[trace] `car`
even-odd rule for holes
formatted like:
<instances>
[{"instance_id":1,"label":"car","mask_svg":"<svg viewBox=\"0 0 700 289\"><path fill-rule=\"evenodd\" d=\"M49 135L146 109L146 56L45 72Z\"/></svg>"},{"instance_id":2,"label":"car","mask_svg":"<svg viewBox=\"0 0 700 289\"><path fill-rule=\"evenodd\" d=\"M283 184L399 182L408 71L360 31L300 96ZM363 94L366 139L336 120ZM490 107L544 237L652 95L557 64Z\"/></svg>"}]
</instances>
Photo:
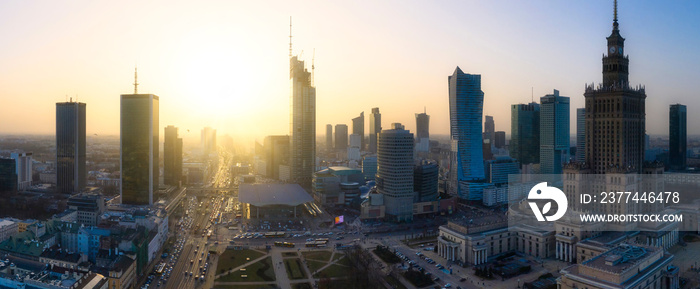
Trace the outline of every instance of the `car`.
<instances>
[{"instance_id":1,"label":"car","mask_svg":"<svg viewBox=\"0 0 700 289\"><path fill-rule=\"evenodd\" d=\"M443 286L446 288L450 288L453 286L449 283L448 283Z\"/></svg>"},{"instance_id":2,"label":"car","mask_svg":"<svg viewBox=\"0 0 700 289\"><path fill-rule=\"evenodd\" d=\"M458 281L462 282L466 281L466 278L462 278ZM459 287L458 286L458 288L459 288Z\"/></svg>"},{"instance_id":3,"label":"car","mask_svg":"<svg viewBox=\"0 0 700 289\"><path fill-rule=\"evenodd\" d=\"M433 281L437 281L436 282L440 280L440 278L439 277L435 277L433 280Z\"/></svg>"}]
</instances>

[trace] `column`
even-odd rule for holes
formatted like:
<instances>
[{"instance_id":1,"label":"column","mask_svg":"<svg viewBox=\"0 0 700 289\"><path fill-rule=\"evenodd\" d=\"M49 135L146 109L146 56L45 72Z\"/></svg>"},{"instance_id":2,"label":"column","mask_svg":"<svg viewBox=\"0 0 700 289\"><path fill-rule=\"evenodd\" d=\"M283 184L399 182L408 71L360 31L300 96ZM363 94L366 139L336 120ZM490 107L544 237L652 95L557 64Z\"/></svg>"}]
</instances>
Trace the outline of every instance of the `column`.
<instances>
[{"instance_id":1,"label":"column","mask_svg":"<svg viewBox=\"0 0 700 289\"><path fill-rule=\"evenodd\" d=\"M476 252L473 251L472 254L473 252L473 258L474 262L473 260L474 265L477 265Z\"/></svg>"},{"instance_id":2,"label":"column","mask_svg":"<svg viewBox=\"0 0 700 289\"><path fill-rule=\"evenodd\" d=\"M555 253L557 261L559 258L559 251L560 243L558 242L556 242L556 249Z\"/></svg>"}]
</instances>

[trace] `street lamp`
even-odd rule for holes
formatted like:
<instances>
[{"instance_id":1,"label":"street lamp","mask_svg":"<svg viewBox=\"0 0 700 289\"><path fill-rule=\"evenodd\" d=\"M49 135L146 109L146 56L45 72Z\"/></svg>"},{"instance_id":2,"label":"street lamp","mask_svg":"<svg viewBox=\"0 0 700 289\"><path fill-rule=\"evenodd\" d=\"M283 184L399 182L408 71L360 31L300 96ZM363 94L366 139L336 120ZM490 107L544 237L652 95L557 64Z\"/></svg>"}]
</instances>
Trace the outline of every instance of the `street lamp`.
<instances>
[{"instance_id":1,"label":"street lamp","mask_svg":"<svg viewBox=\"0 0 700 289\"><path fill-rule=\"evenodd\" d=\"M521 280L520 279L516 280L518 281L518 287L516 288L520 288L520 284Z\"/></svg>"}]
</instances>

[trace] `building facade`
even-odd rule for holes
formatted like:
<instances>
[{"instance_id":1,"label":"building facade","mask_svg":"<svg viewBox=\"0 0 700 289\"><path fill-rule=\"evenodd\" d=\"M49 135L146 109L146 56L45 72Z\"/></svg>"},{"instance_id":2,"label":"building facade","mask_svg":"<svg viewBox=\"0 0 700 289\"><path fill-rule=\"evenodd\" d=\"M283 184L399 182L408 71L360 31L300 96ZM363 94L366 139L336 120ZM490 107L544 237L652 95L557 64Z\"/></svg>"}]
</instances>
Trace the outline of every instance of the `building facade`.
<instances>
[{"instance_id":1,"label":"building facade","mask_svg":"<svg viewBox=\"0 0 700 289\"><path fill-rule=\"evenodd\" d=\"M439 167L436 161L432 160L422 160L417 164L415 165L414 170L413 183L416 194L413 202L431 202L437 200L438 196L438 189Z\"/></svg>"},{"instance_id":2,"label":"building facade","mask_svg":"<svg viewBox=\"0 0 700 289\"><path fill-rule=\"evenodd\" d=\"M540 165L541 174L562 174L562 165L569 162L570 134L570 119L569 115L570 111L570 101L569 97L559 96L559 91L555 89L552 94L541 97L540 102Z\"/></svg>"},{"instance_id":3,"label":"building facade","mask_svg":"<svg viewBox=\"0 0 700 289\"><path fill-rule=\"evenodd\" d=\"M672 170L685 170L687 166L687 109L685 105L679 104L670 105L669 122L669 165Z\"/></svg>"},{"instance_id":4,"label":"building facade","mask_svg":"<svg viewBox=\"0 0 700 289\"><path fill-rule=\"evenodd\" d=\"M264 140L264 157L266 165L266 176L269 178L279 180L280 178L280 165L288 165L290 153L290 137L282 134L281 136L267 136Z\"/></svg>"},{"instance_id":5,"label":"building facade","mask_svg":"<svg viewBox=\"0 0 700 289\"><path fill-rule=\"evenodd\" d=\"M381 120L381 114L378 107L372 108L370 116L369 131L369 149L370 153L377 153L377 134L382 131Z\"/></svg>"},{"instance_id":6,"label":"building facade","mask_svg":"<svg viewBox=\"0 0 700 289\"><path fill-rule=\"evenodd\" d=\"M32 184L32 174L33 170L32 153L11 153L11 158L14 159L16 167L15 171L17 178L17 188L19 191L28 189Z\"/></svg>"},{"instance_id":7,"label":"building facade","mask_svg":"<svg viewBox=\"0 0 700 289\"><path fill-rule=\"evenodd\" d=\"M361 143L360 145L360 149L363 150L365 149L364 127L365 121L364 112L361 112L359 116L355 118L352 119L352 134L356 134L360 136Z\"/></svg>"},{"instance_id":8,"label":"building facade","mask_svg":"<svg viewBox=\"0 0 700 289\"><path fill-rule=\"evenodd\" d=\"M86 162L86 103L72 102L56 103L56 184L57 192L67 194L78 193L85 187L87 179Z\"/></svg>"},{"instance_id":9,"label":"building facade","mask_svg":"<svg viewBox=\"0 0 700 289\"><path fill-rule=\"evenodd\" d=\"M342 152L346 150L348 146L349 137L348 132L348 126L344 124L336 124L335 129L335 149Z\"/></svg>"},{"instance_id":10,"label":"building facade","mask_svg":"<svg viewBox=\"0 0 700 289\"><path fill-rule=\"evenodd\" d=\"M120 155L121 162L120 167L121 174L120 189L122 204L137 205L153 205L153 193L158 190L159 168L159 97L152 94L121 94Z\"/></svg>"},{"instance_id":11,"label":"building facade","mask_svg":"<svg viewBox=\"0 0 700 289\"><path fill-rule=\"evenodd\" d=\"M382 131L378 136L377 170L376 179L378 192L384 195L384 204L386 208L386 214L395 221L411 221L413 218L413 202L414 198L413 175L413 165L414 161L413 157L414 141L413 134L406 130L400 123L393 123L391 129Z\"/></svg>"},{"instance_id":12,"label":"building facade","mask_svg":"<svg viewBox=\"0 0 700 289\"><path fill-rule=\"evenodd\" d=\"M430 117L425 111L423 113L419 113L415 114L416 120L416 134L415 138L416 146L416 150L419 152L429 152L430 150L429 125Z\"/></svg>"},{"instance_id":13,"label":"building facade","mask_svg":"<svg viewBox=\"0 0 700 289\"><path fill-rule=\"evenodd\" d=\"M516 159L522 164L538 164L540 160L540 105L534 102L527 104L515 104L511 106L511 139L509 145L510 156Z\"/></svg>"},{"instance_id":14,"label":"building facade","mask_svg":"<svg viewBox=\"0 0 700 289\"><path fill-rule=\"evenodd\" d=\"M164 132L164 173L164 185L179 186L182 178L182 163L183 145L182 138L178 138L178 128L173 126L166 126Z\"/></svg>"},{"instance_id":15,"label":"building facade","mask_svg":"<svg viewBox=\"0 0 700 289\"><path fill-rule=\"evenodd\" d=\"M333 150L333 128L331 124L327 124L326 127L326 133L325 137L326 141L326 149L330 151L331 150Z\"/></svg>"},{"instance_id":16,"label":"building facade","mask_svg":"<svg viewBox=\"0 0 700 289\"><path fill-rule=\"evenodd\" d=\"M311 188L312 176L315 171L316 157L315 159L316 127L316 90L311 81L311 73L305 68L304 61L299 60L297 56L290 56L290 89L291 93L290 136L290 166L291 180L299 184L305 188Z\"/></svg>"},{"instance_id":17,"label":"building facade","mask_svg":"<svg viewBox=\"0 0 700 289\"><path fill-rule=\"evenodd\" d=\"M586 134L585 133L585 108L578 108L576 112L577 119L576 120L576 153L575 158L576 162L580 162L581 163L585 162L585 151L586 153L585 138Z\"/></svg>"}]
</instances>

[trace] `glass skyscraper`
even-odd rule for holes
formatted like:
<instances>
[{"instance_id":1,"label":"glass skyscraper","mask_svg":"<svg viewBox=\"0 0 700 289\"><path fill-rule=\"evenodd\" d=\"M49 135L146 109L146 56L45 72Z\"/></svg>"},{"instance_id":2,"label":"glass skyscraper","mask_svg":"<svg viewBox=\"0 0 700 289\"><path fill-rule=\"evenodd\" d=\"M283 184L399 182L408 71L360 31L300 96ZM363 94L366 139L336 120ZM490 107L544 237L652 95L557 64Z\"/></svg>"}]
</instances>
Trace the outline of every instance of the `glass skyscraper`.
<instances>
[{"instance_id":1,"label":"glass skyscraper","mask_svg":"<svg viewBox=\"0 0 700 289\"><path fill-rule=\"evenodd\" d=\"M510 155L517 160L523 165L539 163L540 159L540 105L534 102L527 104L514 104L511 108L511 140L509 144Z\"/></svg>"},{"instance_id":2,"label":"glass skyscraper","mask_svg":"<svg viewBox=\"0 0 700 289\"><path fill-rule=\"evenodd\" d=\"M481 75L465 74L458 66L452 75L448 77L449 93L450 129L452 148L452 153L450 169L450 192L466 199L477 200L483 198L480 189L485 178L483 158L482 135L482 122L484 94L481 88Z\"/></svg>"},{"instance_id":3,"label":"glass skyscraper","mask_svg":"<svg viewBox=\"0 0 700 289\"><path fill-rule=\"evenodd\" d=\"M377 153L377 134L382 131L381 122L381 114L378 107L376 108L372 108L371 110L369 128L369 151L372 153Z\"/></svg>"},{"instance_id":4,"label":"glass skyscraper","mask_svg":"<svg viewBox=\"0 0 700 289\"><path fill-rule=\"evenodd\" d=\"M576 161L581 163L585 162L585 150L586 152L585 145L585 108L577 108L576 131Z\"/></svg>"},{"instance_id":5,"label":"glass skyscraper","mask_svg":"<svg viewBox=\"0 0 700 289\"><path fill-rule=\"evenodd\" d=\"M290 57L290 85L291 97L290 132L291 180L299 184L303 187L309 189L311 188L312 176L315 171L315 149L316 127L315 116L316 90L311 81L311 73L305 68L304 61L298 60L297 56Z\"/></svg>"},{"instance_id":6,"label":"glass skyscraper","mask_svg":"<svg viewBox=\"0 0 700 289\"><path fill-rule=\"evenodd\" d=\"M164 185L179 186L182 178L182 138L178 138L178 128L173 126L166 126L164 132Z\"/></svg>"},{"instance_id":7,"label":"glass skyscraper","mask_svg":"<svg viewBox=\"0 0 700 289\"><path fill-rule=\"evenodd\" d=\"M364 150L365 148L364 129L364 125L365 121L364 112L361 112L359 116L355 118L352 119L352 134L356 134L360 136L360 150Z\"/></svg>"},{"instance_id":8,"label":"glass skyscraper","mask_svg":"<svg viewBox=\"0 0 700 289\"><path fill-rule=\"evenodd\" d=\"M679 104L670 105L669 124L669 165L672 170L685 170L687 165L686 163L687 151L687 110L685 105Z\"/></svg>"},{"instance_id":9,"label":"glass skyscraper","mask_svg":"<svg viewBox=\"0 0 700 289\"><path fill-rule=\"evenodd\" d=\"M86 103L70 102L56 103L56 156L57 192L65 194L79 193L85 187L87 178L86 163Z\"/></svg>"},{"instance_id":10,"label":"glass skyscraper","mask_svg":"<svg viewBox=\"0 0 700 289\"><path fill-rule=\"evenodd\" d=\"M152 94L128 94L121 96L121 122L120 126L121 168L121 196L123 204L138 205L153 205L153 193L158 189L159 169L159 97Z\"/></svg>"},{"instance_id":11,"label":"glass skyscraper","mask_svg":"<svg viewBox=\"0 0 700 289\"><path fill-rule=\"evenodd\" d=\"M569 161L570 127L570 97L560 96L559 91L555 89L553 93L540 98L540 170L542 174L561 174L563 164Z\"/></svg>"}]
</instances>

